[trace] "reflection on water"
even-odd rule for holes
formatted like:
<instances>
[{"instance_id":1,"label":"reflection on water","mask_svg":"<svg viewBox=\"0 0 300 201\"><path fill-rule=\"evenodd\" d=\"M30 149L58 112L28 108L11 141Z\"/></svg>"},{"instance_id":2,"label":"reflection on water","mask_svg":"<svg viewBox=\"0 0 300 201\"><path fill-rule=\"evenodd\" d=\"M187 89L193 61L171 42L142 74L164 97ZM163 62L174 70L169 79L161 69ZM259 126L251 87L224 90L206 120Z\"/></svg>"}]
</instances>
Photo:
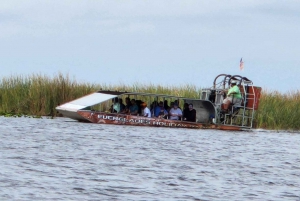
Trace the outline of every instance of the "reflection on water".
<instances>
[{"instance_id":1,"label":"reflection on water","mask_svg":"<svg viewBox=\"0 0 300 201\"><path fill-rule=\"evenodd\" d=\"M300 200L300 134L268 132L234 132L210 130L200 130L102 125L75 122L65 118L49 119L8 118L0 117L0 124L0 200L170 200L296 200Z\"/></svg>"}]
</instances>

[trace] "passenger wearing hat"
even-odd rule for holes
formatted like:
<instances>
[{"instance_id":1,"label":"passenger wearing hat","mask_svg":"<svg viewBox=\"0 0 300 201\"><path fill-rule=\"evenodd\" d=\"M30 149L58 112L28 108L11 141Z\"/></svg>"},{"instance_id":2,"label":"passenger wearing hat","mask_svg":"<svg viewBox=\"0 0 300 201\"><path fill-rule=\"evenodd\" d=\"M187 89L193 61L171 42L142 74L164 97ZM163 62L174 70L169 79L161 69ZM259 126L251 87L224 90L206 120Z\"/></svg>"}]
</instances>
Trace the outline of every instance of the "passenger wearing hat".
<instances>
[{"instance_id":1,"label":"passenger wearing hat","mask_svg":"<svg viewBox=\"0 0 300 201\"><path fill-rule=\"evenodd\" d=\"M146 117L151 117L151 113L148 107L147 108L147 104L144 102L140 104L140 105L143 110L143 116Z\"/></svg>"},{"instance_id":2,"label":"passenger wearing hat","mask_svg":"<svg viewBox=\"0 0 300 201\"><path fill-rule=\"evenodd\" d=\"M172 108L171 109L169 113L171 121L172 120L179 120L182 116L182 112L180 108L179 108L177 103L174 103L174 107Z\"/></svg>"},{"instance_id":3,"label":"passenger wearing hat","mask_svg":"<svg viewBox=\"0 0 300 201\"><path fill-rule=\"evenodd\" d=\"M240 106L242 101L242 98L240 90L238 86L237 87L237 82L236 80L232 80L231 83L231 88L228 90L227 95L227 96L223 101L222 109L227 110L231 103L236 106Z\"/></svg>"}]
</instances>

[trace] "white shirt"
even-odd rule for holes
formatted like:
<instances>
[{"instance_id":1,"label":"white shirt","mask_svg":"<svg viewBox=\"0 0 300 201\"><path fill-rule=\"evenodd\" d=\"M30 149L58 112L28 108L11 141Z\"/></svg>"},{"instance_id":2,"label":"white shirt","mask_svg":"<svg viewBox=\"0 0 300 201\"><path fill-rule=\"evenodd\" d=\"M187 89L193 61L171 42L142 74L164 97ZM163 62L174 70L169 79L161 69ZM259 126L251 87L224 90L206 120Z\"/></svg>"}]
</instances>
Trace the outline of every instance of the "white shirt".
<instances>
[{"instance_id":1,"label":"white shirt","mask_svg":"<svg viewBox=\"0 0 300 201\"><path fill-rule=\"evenodd\" d=\"M174 109L173 107L170 111L170 115L174 114L181 115L182 115L182 112L180 108ZM170 116L170 119L173 120L178 120L179 118L179 116Z\"/></svg>"},{"instance_id":2,"label":"white shirt","mask_svg":"<svg viewBox=\"0 0 300 201\"><path fill-rule=\"evenodd\" d=\"M147 117L151 117L151 113L149 109L146 107L145 107L143 111L144 116Z\"/></svg>"}]
</instances>

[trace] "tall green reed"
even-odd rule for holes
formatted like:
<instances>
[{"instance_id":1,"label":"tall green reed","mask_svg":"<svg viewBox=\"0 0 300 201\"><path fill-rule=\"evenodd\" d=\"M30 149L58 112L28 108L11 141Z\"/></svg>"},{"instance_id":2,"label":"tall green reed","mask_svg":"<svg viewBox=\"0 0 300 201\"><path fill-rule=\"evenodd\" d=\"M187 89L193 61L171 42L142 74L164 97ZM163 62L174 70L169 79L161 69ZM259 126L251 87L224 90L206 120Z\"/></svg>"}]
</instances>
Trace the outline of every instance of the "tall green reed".
<instances>
[{"instance_id":1,"label":"tall green reed","mask_svg":"<svg viewBox=\"0 0 300 201\"><path fill-rule=\"evenodd\" d=\"M52 78L48 76L37 74L33 74L29 76L21 76L19 75L6 78L2 78L0 81L0 112L2 113L22 114L41 115L48 115L55 116L56 112L55 107L60 104L71 100L92 92L96 90L100 86L83 83L77 83L74 79L70 79L68 75L64 75L60 74Z\"/></svg>"},{"instance_id":2,"label":"tall green reed","mask_svg":"<svg viewBox=\"0 0 300 201\"><path fill-rule=\"evenodd\" d=\"M296 91L284 93L284 94L277 91L263 91L261 96L259 108L256 114L257 127L262 128L273 129L300 130L300 125L299 121L300 119L300 91Z\"/></svg>"},{"instance_id":3,"label":"tall green reed","mask_svg":"<svg viewBox=\"0 0 300 201\"><path fill-rule=\"evenodd\" d=\"M106 89L119 91L140 92L172 95L190 98L200 98L201 88L189 84L180 86L171 86L135 83L130 85L120 83L115 85L80 83L66 75L60 73L52 77L39 74L34 74L26 76L18 75L14 75L9 77L5 77L0 80L0 113L4 114L8 113L15 114L43 115L56 116L57 114L55 107L64 103L101 89ZM285 93L281 93L277 91L270 91L264 90L261 96L259 108L255 115L256 126L259 128L274 129L300 130L300 125L299 121L300 117L300 91L294 91Z\"/></svg>"},{"instance_id":4,"label":"tall green reed","mask_svg":"<svg viewBox=\"0 0 300 201\"><path fill-rule=\"evenodd\" d=\"M121 84L113 85L105 85L82 83L78 83L75 79L71 79L68 75L64 75L60 73L57 76L51 77L39 74L34 74L27 76L17 75L15 76L5 77L0 80L0 113L43 115L55 116L56 114L55 107L61 104L75 99L101 89L106 89L120 91L127 91L164 94L180 96L194 98L198 98L201 90L192 85L174 86L167 86L150 84L146 85L145 84L135 83L132 85Z\"/></svg>"}]
</instances>

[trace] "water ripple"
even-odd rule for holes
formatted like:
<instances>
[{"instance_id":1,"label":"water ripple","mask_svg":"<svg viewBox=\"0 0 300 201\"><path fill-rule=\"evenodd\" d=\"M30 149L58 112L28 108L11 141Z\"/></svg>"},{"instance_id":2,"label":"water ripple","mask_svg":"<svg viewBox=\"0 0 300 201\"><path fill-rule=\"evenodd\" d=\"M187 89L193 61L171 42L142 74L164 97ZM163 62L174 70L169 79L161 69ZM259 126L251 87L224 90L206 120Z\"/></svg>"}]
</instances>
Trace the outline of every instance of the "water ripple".
<instances>
[{"instance_id":1,"label":"water ripple","mask_svg":"<svg viewBox=\"0 0 300 201\"><path fill-rule=\"evenodd\" d=\"M223 200L300 200L300 146L300 133L277 132L258 130L251 132L230 132L210 130L195 130L102 125L80 123L63 118L51 119L8 118L0 117L0 200L170 200L196 200L200 201Z\"/></svg>"}]
</instances>

